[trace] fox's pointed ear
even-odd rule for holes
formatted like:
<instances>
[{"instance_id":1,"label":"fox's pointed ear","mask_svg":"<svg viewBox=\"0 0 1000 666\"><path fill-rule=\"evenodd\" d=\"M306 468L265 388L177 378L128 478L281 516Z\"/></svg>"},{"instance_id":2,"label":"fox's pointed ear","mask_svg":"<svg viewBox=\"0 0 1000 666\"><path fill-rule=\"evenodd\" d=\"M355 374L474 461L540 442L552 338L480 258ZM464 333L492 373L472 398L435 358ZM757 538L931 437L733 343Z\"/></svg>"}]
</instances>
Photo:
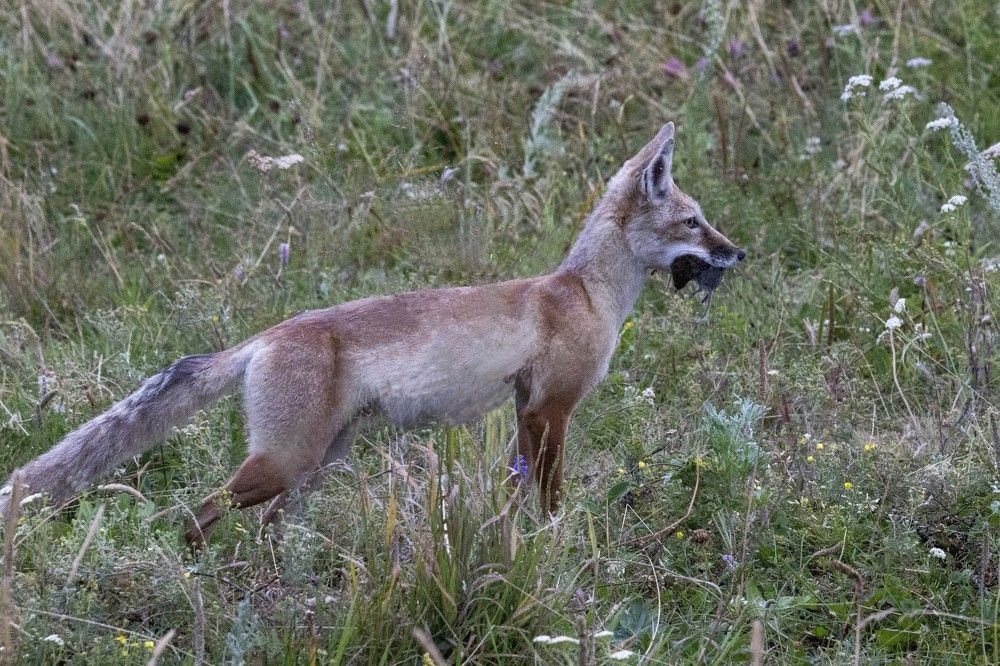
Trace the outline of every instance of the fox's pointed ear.
<instances>
[{"instance_id":1,"label":"fox's pointed ear","mask_svg":"<svg viewBox=\"0 0 1000 666\"><path fill-rule=\"evenodd\" d=\"M661 202L667 198L673 185L671 172L675 130L675 125L672 121L663 126L652 143L656 145L656 149L650 161L644 168L640 177L640 186L643 193L649 200L657 203Z\"/></svg>"}]
</instances>

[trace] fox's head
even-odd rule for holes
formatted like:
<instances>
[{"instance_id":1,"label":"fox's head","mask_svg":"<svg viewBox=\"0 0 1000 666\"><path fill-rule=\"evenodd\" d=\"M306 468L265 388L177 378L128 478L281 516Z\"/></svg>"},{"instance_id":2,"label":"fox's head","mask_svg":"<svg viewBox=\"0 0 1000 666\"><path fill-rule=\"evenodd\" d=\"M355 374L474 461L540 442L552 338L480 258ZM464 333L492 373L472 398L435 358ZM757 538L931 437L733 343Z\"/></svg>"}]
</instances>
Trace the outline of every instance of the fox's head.
<instances>
[{"instance_id":1,"label":"fox's head","mask_svg":"<svg viewBox=\"0 0 1000 666\"><path fill-rule=\"evenodd\" d=\"M625 164L608 187L617 190L622 215L620 219L629 247L636 258L650 270L670 271L676 287L680 288L693 278L707 288L714 288L721 277L722 269L730 268L743 259L746 253L709 224L698 202L678 188L671 177L675 129L673 121L661 127L654 139Z\"/></svg>"}]
</instances>

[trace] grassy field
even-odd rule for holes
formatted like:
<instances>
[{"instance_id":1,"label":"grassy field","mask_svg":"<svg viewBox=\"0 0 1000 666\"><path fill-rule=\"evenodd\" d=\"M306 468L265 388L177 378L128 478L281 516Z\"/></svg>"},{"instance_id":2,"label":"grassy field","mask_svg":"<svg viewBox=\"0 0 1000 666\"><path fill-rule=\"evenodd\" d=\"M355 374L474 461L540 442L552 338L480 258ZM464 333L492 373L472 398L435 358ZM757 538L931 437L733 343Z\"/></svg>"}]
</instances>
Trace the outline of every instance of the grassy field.
<instances>
[{"instance_id":1,"label":"grassy field","mask_svg":"<svg viewBox=\"0 0 1000 666\"><path fill-rule=\"evenodd\" d=\"M1000 663L1000 443L997 321L1000 298L1000 177L985 149L1000 140L1000 9L990 0L673 2L319 1L251 2L16 0L0 7L0 474L4 477L180 355L223 349L295 312L375 294L540 274L557 266L609 176L668 119L678 122L675 176L719 229L750 252L738 271L730 271L704 322L697 298L654 277L625 326L608 377L578 410L568 438L566 507L555 519L511 506L504 482L515 418L509 405L469 427L402 432L375 421L362 432L350 462L275 531L259 532L259 510L230 513L203 554L191 557L180 536L193 507L231 474L246 449L238 400L223 402L59 512L37 500L24 505L16 529L7 528L0 602L0 659L18 663L168 663L333 664ZM246 155L300 155L302 163L263 172Z\"/></svg>"}]
</instances>

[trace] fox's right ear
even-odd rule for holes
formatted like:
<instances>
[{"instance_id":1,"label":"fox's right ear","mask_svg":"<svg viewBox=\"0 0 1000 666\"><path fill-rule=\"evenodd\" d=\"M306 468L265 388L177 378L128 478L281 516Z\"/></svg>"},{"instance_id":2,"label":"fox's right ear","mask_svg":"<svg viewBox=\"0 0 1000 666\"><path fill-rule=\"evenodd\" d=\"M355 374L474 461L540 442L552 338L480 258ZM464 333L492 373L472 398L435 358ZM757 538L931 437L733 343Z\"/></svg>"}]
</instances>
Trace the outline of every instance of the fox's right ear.
<instances>
[{"instance_id":1,"label":"fox's right ear","mask_svg":"<svg viewBox=\"0 0 1000 666\"><path fill-rule=\"evenodd\" d=\"M655 203L660 203L668 197L673 186L671 171L674 146L675 125L672 121L664 125L658 133L652 144L656 145L656 149L650 161L643 170L640 177L640 187L646 198Z\"/></svg>"}]
</instances>

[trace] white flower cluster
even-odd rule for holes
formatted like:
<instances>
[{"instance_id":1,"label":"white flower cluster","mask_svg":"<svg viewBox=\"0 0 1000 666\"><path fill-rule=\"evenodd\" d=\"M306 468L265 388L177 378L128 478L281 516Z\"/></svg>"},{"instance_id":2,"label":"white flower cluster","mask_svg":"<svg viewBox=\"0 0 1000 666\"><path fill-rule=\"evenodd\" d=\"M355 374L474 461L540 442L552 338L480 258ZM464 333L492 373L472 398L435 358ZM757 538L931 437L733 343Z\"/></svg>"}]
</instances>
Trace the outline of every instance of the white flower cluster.
<instances>
[{"instance_id":1,"label":"white flower cluster","mask_svg":"<svg viewBox=\"0 0 1000 666\"><path fill-rule=\"evenodd\" d=\"M915 57L910 59L906 63L906 67L913 69L930 66L934 62L930 59L925 57Z\"/></svg>"},{"instance_id":2,"label":"white flower cluster","mask_svg":"<svg viewBox=\"0 0 1000 666\"><path fill-rule=\"evenodd\" d=\"M959 207L963 205L967 202L967 197L960 195L953 195L946 203L942 204L940 211L942 213L952 213Z\"/></svg>"},{"instance_id":3,"label":"white flower cluster","mask_svg":"<svg viewBox=\"0 0 1000 666\"><path fill-rule=\"evenodd\" d=\"M937 547L933 547L929 549L928 554L929 556L944 561L947 557L947 553L942 549Z\"/></svg>"},{"instance_id":4,"label":"white flower cluster","mask_svg":"<svg viewBox=\"0 0 1000 666\"><path fill-rule=\"evenodd\" d=\"M543 644L555 645L565 643L578 644L580 639L564 635L554 636L542 635L534 637L533 642Z\"/></svg>"},{"instance_id":5,"label":"white flower cluster","mask_svg":"<svg viewBox=\"0 0 1000 666\"><path fill-rule=\"evenodd\" d=\"M253 167L262 173L267 173L273 168L284 170L304 161L304 156L297 154L291 154L279 157L273 157L261 155L255 150L251 149L247 154L247 158Z\"/></svg>"},{"instance_id":6,"label":"white flower cluster","mask_svg":"<svg viewBox=\"0 0 1000 666\"><path fill-rule=\"evenodd\" d=\"M947 117L941 117L943 118L938 118L927 123L926 129L935 131L952 127L954 124L953 118Z\"/></svg>"},{"instance_id":7,"label":"white flower cluster","mask_svg":"<svg viewBox=\"0 0 1000 666\"><path fill-rule=\"evenodd\" d=\"M908 85L904 85L900 79L891 75L879 83L879 89L883 91L887 91L883 98L884 101L904 99L907 95L912 95L916 96L917 90L913 87Z\"/></svg>"},{"instance_id":8,"label":"white flower cluster","mask_svg":"<svg viewBox=\"0 0 1000 666\"><path fill-rule=\"evenodd\" d=\"M865 90L857 90L860 88L866 88L871 86L873 79L871 75L863 74L850 77L841 96L841 100L846 101L855 96L865 96Z\"/></svg>"},{"instance_id":9,"label":"white flower cluster","mask_svg":"<svg viewBox=\"0 0 1000 666\"><path fill-rule=\"evenodd\" d=\"M886 330L891 331L899 329L902 325L903 321L898 317L894 315L888 318L885 322L885 326Z\"/></svg>"}]
</instances>

